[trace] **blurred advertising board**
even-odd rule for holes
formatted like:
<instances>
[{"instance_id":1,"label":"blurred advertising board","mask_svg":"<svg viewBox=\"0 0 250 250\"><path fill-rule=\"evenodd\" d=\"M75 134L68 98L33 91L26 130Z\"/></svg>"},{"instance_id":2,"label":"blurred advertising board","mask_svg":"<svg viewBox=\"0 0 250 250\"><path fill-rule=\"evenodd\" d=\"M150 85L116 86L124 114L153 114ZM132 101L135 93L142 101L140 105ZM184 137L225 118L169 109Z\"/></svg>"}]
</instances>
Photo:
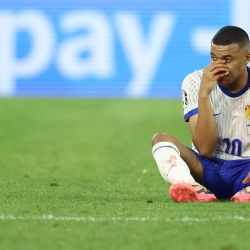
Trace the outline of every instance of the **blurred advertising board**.
<instances>
[{"instance_id":1,"label":"blurred advertising board","mask_svg":"<svg viewBox=\"0 0 250 250\"><path fill-rule=\"evenodd\" d=\"M20 0L1 0L0 9L0 96L36 96L118 98L179 98L181 83L185 75L208 64L210 59L209 51L211 38L220 27L231 24L240 26L249 32L250 26L250 1L246 0L217 1L179 0L123 1L91 0L40 0L36 1Z\"/></svg>"}]
</instances>

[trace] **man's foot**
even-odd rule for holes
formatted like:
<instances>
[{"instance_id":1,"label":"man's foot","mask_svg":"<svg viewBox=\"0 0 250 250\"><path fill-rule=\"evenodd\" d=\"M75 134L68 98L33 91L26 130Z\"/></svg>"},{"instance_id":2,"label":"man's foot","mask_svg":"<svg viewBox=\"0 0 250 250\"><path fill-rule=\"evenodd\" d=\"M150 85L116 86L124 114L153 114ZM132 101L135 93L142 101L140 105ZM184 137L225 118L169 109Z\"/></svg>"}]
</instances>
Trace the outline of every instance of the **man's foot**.
<instances>
[{"instance_id":1,"label":"man's foot","mask_svg":"<svg viewBox=\"0 0 250 250\"><path fill-rule=\"evenodd\" d=\"M234 203L239 203L250 202L250 188L249 186L245 188L235 194L231 199Z\"/></svg>"},{"instance_id":2,"label":"man's foot","mask_svg":"<svg viewBox=\"0 0 250 250\"><path fill-rule=\"evenodd\" d=\"M179 183L177 183L170 186L169 193L170 197L176 202L212 202L217 201L217 200L216 196L203 186L197 183L198 184Z\"/></svg>"}]
</instances>

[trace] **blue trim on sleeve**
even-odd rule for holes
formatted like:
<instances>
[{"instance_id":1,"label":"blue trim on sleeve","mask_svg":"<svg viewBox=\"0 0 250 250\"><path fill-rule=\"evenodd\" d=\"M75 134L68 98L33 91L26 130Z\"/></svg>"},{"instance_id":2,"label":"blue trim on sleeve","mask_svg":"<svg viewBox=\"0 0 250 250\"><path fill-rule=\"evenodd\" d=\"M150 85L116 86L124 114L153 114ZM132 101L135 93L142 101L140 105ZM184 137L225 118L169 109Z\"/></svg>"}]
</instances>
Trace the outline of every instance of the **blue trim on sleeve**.
<instances>
[{"instance_id":1,"label":"blue trim on sleeve","mask_svg":"<svg viewBox=\"0 0 250 250\"><path fill-rule=\"evenodd\" d=\"M198 113L198 108L196 108L190 111L186 114L184 116L185 121L188 122L190 117Z\"/></svg>"}]
</instances>

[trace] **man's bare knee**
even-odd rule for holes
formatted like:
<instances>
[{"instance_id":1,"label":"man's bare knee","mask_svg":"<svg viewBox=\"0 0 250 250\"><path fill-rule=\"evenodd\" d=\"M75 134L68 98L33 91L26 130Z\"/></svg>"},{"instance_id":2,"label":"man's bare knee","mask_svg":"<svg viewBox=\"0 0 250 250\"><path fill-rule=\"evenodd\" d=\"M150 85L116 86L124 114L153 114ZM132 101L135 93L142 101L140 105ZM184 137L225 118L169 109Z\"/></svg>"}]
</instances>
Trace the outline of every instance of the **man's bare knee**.
<instances>
[{"instance_id":1,"label":"man's bare knee","mask_svg":"<svg viewBox=\"0 0 250 250\"><path fill-rule=\"evenodd\" d=\"M169 134L165 133L159 133L159 132L155 134L152 139L152 145L154 145L160 142L171 142L175 144L178 144L178 140L173 136Z\"/></svg>"}]
</instances>

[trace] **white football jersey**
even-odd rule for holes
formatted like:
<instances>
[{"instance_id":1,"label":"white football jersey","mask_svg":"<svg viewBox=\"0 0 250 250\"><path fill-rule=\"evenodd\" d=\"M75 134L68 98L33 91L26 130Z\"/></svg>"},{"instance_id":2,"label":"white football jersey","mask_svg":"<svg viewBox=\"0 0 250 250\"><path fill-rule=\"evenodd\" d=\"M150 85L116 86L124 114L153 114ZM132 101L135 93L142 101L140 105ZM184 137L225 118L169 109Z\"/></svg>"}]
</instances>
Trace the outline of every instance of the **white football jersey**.
<instances>
[{"instance_id":1,"label":"white football jersey","mask_svg":"<svg viewBox=\"0 0 250 250\"><path fill-rule=\"evenodd\" d=\"M216 121L218 131L219 139L218 143L216 147L214 157L229 160L250 158L250 68L248 68L248 83L242 90L237 93L231 93L221 85L217 84L210 94L210 98L211 104ZM184 112L184 118L187 122L191 116L198 113L198 93L199 91L201 78L203 70L198 70L186 76L182 84L182 97ZM193 149L198 152L193 145L192 146Z\"/></svg>"}]
</instances>

